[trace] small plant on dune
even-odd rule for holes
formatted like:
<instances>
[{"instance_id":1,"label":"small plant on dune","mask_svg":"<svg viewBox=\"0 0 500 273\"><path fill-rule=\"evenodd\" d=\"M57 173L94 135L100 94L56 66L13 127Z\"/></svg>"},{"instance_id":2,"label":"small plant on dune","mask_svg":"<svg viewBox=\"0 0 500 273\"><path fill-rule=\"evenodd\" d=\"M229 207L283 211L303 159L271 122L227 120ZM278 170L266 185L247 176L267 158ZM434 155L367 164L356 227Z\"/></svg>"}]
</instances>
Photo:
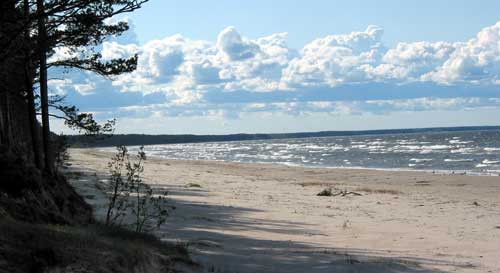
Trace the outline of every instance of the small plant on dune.
<instances>
[{"instance_id":1,"label":"small plant on dune","mask_svg":"<svg viewBox=\"0 0 500 273\"><path fill-rule=\"evenodd\" d=\"M130 195L129 186L126 179L123 176L123 170L125 167L126 162L129 162L129 157L127 149L125 146L117 146L117 152L108 164L108 168L111 174L107 189L108 196L109 200L105 224L109 226L119 223L121 224L121 221L126 214L126 212L128 205L127 201Z\"/></svg>"},{"instance_id":2,"label":"small plant on dune","mask_svg":"<svg viewBox=\"0 0 500 273\"><path fill-rule=\"evenodd\" d=\"M327 188L323 190L316 195L318 196L331 196L333 195L332 188Z\"/></svg>"},{"instance_id":3,"label":"small plant on dune","mask_svg":"<svg viewBox=\"0 0 500 273\"><path fill-rule=\"evenodd\" d=\"M67 150L69 147L69 145L67 141L67 137L63 135L60 135L55 137L52 143L52 146L54 155L53 155L55 160L54 165L56 173L57 172L62 168L66 166L67 166L67 161L69 158L69 154Z\"/></svg>"},{"instance_id":4,"label":"small plant on dune","mask_svg":"<svg viewBox=\"0 0 500 273\"><path fill-rule=\"evenodd\" d=\"M169 209L175 209L175 207L169 206L166 198L167 192L157 193L147 184L143 182L142 175L144 171L143 161L147 159L143 147L140 147L134 161L131 161L126 146L117 146L117 153L108 164L111 174L110 183L108 184L109 200L108 210L106 220L106 225L121 224L128 211L131 211L134 217L134 221L133 225L136 232L140 232L144 231L145 227L158 227L165 223L169 213Z\"/></svg>"},{"instance_id":5,"label":"small plant on dune","mask_svg":"<svg viewBox=\"0 0 500 273\"><path fill-rule=\"evenodd\" d=\"M181 254L185 256L189 256L189 243L187 242L177 242L174 246L176 250L179 254Z\"/></svg>"},{"instance_id":6,"label":"small plant on dune","mask_svg":"<svg viewBox=\"0 0 500 273\"><path fill-rule=\"evenodd\" d=\"M140 147L137 156L137 161L133 163L128 162L127 167L127 175L129 179L129 183L135 199L135 203L131 210L135 216L135 230L138 232L142 232L146 224L150 223L157 227L161 226L169 215L168 208L173 208L166 205L166 196L169 192L164 192L160 194L155 194L152 188L142 180L141 175L144 170L142 163L146 158L146 157L143 147Z\"/></svg>"}]
</instances>

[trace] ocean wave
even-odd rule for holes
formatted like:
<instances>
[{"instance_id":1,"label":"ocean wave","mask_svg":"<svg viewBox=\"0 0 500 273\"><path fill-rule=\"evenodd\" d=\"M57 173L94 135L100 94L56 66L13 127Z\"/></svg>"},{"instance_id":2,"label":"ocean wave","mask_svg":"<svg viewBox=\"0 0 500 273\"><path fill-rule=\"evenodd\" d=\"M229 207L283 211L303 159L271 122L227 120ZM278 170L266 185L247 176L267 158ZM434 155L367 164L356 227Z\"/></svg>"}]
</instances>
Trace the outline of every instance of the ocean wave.
<instances>
[{"instance_id":1,"label":"ocean wave","mask_svg":"<svg viewBox=\"0 0 500 273\"><path fill-rule=\"evenodd\" d=\"M448 159L444 159L444 162L472 162L475 160L473 159L450 159L446 158Z\"/></svg>"},{"instance_id":2,"label":"ocean wave","mask_svg":"<svg viewBox=\"0 0 500 273\"><path fill-rule=\"evenodd\" d=\"M291 163L298 166L319 167L346 167L355 166L359 168L382 169L406 169L431 171L436 170L448 170L452 172L463 171L469 173L478 172L483 173L490 169L500 169L500 132L489 133L462 132L458 133L438 133L418 135L392 135L381 137L363 136L336 138L337 137L272 140L263 140L224 142L170 144L146 146L146 154L164 158L186 160L209 160L272 163ZM130 153L135 153L138 146L130 147ZM107 148L109 152L114 152L115 148Z\"/></svg>"},{"instance_id":3,"label":"ocean wave","mask_svg":"<svg viewBox=\"0 0 500 273\"><path fill-rule=\"evenodd\" d=\"M426 145L421 147L424 149L437 150L443 150L452 148L451 146L447 145Z\"/></svg>"},{"instance_id":4,"label":"ocean wave","mask_svg":"<svg viewBox=\"0 0 500 273\"><path fill-rule=\"evenodd\" d=\"M453 153L468 154L474 153L477 150L474 148L461 148L457 149L454 149L449 152Z\"/></svg>"},{"instance_id":5,"label":"ocean wave","mask_svg":"<svg viewBox=\"0 0 500 273\"><path fill-rule=\"evenodd\" d=\"M411 158L410 161L412 161L416 163L429 162L433 160L434 159L424 158L420 158L422 159L416 158Z\"/></svg>"},{"instance_id":6,"label":"ocean wave","mask_svg":"<svg viewBox=\"0 0 500 273\"><path fill-rule=\"evenodd\" d=\"M367 147L367 145L363 144L359 144L361 145L352 145L351 148L356 149L366 149Z\"/></svg>"},{"instance_id":7,"label":"ocean wave","mask_svg":"<svg viewBox=\"0 0 500 273\"><path fill-rule=\"evenodd\" d=\"M373 145L378 146L389 144L389 142L385 141L374 141L366 143L369 145Z\"/></svg>"},{"instance_id":8,"label":"ocean wave","mask_svg":"<svg viewBox=\"0 0 500 273\"><path fill-rule=\"evenodd\" d=\"M496 160L492 160L484 159L482 162L482 164L488 164L488 165L492 164L496 164L500 163L500 161Z\"/></svg>"},{"instance_id":9,"label":"ocean wave","mask_svg":"<svg viewBox=\"0 0 500 273\"><path fill-rule=\"evenodd\" d=\"M473 141L469 141L455 140L450 140L449 143L452 144L466 144L473 143Z\"/></svg>"}]
</instances>

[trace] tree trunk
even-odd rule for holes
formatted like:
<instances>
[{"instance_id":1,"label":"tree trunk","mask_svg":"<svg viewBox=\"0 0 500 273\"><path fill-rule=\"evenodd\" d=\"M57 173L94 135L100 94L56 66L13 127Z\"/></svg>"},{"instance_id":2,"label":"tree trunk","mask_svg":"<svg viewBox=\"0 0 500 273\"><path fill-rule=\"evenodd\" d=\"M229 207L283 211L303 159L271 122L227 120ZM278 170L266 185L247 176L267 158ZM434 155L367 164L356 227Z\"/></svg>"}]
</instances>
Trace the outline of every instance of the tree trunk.
<instances>
[{"instance_id":1,"label":"tree trunk","mask_svg":"<svg viewBox=\"0 0 500 273\"><path fill-rule=\"evenodd\" d=\"M45 169L47 173L51 174L53 173L52 168L53 166L51 157L50 140L50 127L49 123L48 100L47 70L47 37L45 22L46 22L44 7L44 0L37 0L38 29L38 44L39 50L40 72L40 93L42 116L42 123L43 129L42 133L43 139L44 157Z\"/></svg>"},{"instance_id":2,"label":"tree trunk","mask_svg":"<svg viewBox=\"0 0 500 273\"><path fill-rule=\"evenodd\" d=\"M25 49L25 69L24 73L25 79L25 86L27 94L28 106L28 113L30 124L30 130L34 163L38 169L42 169L42 164L40 154L39 144L38 129L38 123L36 117L36 112L34 98L34 94L32 77L31 56L30 46ZM27 24L29 20L29 0L24 0L24 15ZM30 44L30 28L26 26L25 33L25 42Z\"/></svg>"},{"instance_id":3,"label":"tree trunk","mask_svg":"<svg viewBox=\"0 0 500 273\"><path fill-rule=\"evenodd\" d=\"M4 113L6 114L2 117L2 120L3 124L2 128L4 135L3 143L1 144L7 144L7 146L12 146L14 142L13 139L12 128L11 111L11 107L10 92L6 91L4 95L5 103L4 107L5 107Z\"/></svg>"}]
</instances>

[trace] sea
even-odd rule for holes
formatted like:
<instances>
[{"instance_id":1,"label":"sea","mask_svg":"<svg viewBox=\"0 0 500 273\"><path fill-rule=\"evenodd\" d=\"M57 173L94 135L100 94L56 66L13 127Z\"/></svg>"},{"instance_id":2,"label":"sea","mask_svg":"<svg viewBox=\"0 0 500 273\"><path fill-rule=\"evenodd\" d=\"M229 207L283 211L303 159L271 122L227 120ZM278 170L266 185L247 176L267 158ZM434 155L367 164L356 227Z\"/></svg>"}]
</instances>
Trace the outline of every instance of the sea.
<instances>
[{"instance_id":1,"label":"sea","mask_svg":"<svg viewBox=\"0 0 500 273\"><path fill-rule=\"evenodd\" d=\"M500 130L488 130L484 131L438 132L399 134L367 135L263 140L174 144L145 146L146 154L168 159L191 160L211 160L250 163L266 163L298 166L328 168L354 168L388 170L412 170L463 174L472 175L500 175ZM138 150L136 146L130 147L131 151Z\"/></svg>"}]
</instances>

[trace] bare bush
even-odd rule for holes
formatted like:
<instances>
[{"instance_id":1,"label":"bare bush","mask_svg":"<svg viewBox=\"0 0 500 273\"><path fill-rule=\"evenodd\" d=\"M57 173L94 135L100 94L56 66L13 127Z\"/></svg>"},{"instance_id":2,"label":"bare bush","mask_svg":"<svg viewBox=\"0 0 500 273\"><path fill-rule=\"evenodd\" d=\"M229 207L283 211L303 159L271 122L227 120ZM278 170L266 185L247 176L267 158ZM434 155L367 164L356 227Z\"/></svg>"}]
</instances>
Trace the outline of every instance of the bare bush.
<instances>
[{"instance_id":1,"label":"bare bush","mask_svg":"<svg viewBox=\"0 0 500 273\"><path fill-rule=\"evenodd\" d=\"M126 146L117 146L117 153L108 164L111 175L108 187L109 201L106 219L106 225L122 225L124 220L130 211L134 219L133 228L136 232L141 232L148 228L157 228L165 223L171 209L175 209L175 207L169 205L166 198L168 192L155 192L152 187L143 182L142 175L144 171L143 161L147 158L142 146L135 157L135 160L131 160Z\"/></svg>"}]
</instances>

